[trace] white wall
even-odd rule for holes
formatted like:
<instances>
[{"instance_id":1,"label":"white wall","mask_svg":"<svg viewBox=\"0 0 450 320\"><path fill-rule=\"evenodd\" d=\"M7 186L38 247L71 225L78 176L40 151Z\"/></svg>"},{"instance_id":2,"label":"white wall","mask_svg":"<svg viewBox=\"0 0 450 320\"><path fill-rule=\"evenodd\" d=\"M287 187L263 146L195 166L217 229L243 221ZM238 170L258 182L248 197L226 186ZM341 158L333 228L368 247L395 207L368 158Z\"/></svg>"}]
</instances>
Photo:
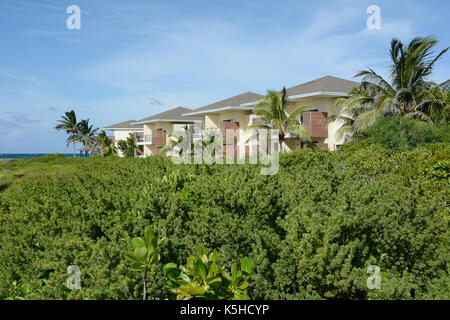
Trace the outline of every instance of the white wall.
<instances>
[{"instance_id":1,"label":"white wall","mask_svg":"<svg viewBox=\"0 0 450 320\"><path fill-rule=\"evenodd\" d=\"M118 145L118 141L121 140L126 140L131 132L132 133L136 132L137 131L123 130L114 130L113 133L114 133L115 143L115 147L117 148L118 154L121 158L122 157L124 156L122 152L119 150ZM139 132L138 130L137 132Z\"/></svg>"}]
</instances>

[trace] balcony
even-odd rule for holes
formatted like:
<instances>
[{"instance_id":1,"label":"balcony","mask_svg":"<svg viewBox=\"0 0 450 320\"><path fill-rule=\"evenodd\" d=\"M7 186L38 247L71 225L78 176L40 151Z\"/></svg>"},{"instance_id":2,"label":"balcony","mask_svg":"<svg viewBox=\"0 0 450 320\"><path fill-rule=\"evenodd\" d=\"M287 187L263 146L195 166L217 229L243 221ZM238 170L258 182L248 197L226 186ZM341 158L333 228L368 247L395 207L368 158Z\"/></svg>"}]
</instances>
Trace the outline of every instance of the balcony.
<instances>
[{"instance_id":1,"label":"balcony","mask_svg":"<svg viewBox=\"0 0 450 320\"><path fill-rule=\"evenodd\" d=\"M145 134L137 136L136 137L136 144L139 145L149 145L153 144L153 139L152 134Z\"/></svg>"},{"instance_id":2,"label":"balcony","mask_svg":"<svg viewBox=\"0 0 450 320\"><path fill-rule=\"evenodd\" d=\"M310 136L314 138L328 138L328 129L325 124L327 117L327 112L304 112L302 115L302 123L307 129Z\"/></svg>"},{"instance_id":3,"label":"balcony","mask_svg":"<svg viewBox=\"0 0 450 320\"><path fill-rule=\"evenodd\" d=\"M166 131L164 130L152 130L152 133L150 134L136 135L135 137L136 141L135 139L137 145L148 145L165 146L166 142Z\"/></svg>"}]
</instances>

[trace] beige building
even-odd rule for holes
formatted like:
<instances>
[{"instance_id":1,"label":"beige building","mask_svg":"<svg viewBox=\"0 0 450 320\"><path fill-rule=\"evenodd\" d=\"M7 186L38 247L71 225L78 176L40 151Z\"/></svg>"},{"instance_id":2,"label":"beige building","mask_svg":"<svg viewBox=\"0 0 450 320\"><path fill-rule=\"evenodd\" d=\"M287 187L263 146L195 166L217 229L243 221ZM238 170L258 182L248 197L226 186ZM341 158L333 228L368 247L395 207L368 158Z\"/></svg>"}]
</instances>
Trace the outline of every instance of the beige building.
<instances>
[{"instance_id":1,"label":"beige building","mask_svg":"<svg viewBox=\"0 0 450 320\"><path fill-rule=\"evenodd\" d=\"M231 129L235 131L235 136L229 141L223 141L225 152L232 152L236 155L240 152L250 153L247 141L250 134L247 129L249 125L255 122L258 118L254 113L254 106L265 96L251 92L247 92L192 110L182 107L175 108L137 121L131 120L103 128L114 132L114 139L117 147L117 141L126 139L131 131L134 135L137 146L143 146L143 157L158 154L163 147L169 142L169 137L173 131L188 126L192 134L194 126L199 130L220 129L225 138L226 129ZM331 76L327 76L286 89L290 103L288 113L299 107L308 106L308 110L302 114L299 120L307 129L314 143L330 150L336 150L342 143L337 137L337 132L341 124L336 122L325 125L327 117L339 113L335 105L336 99L347 96L348 92L359 85L359 83ZM282 146L287 151L304 147L304 143L297 137L288 135Z\"/></svg>"},{"instance_id":2,"label":"beige building","mask_svg":"<svg viewBox=\"0 0 450 320\"><path fill-rule=\"evenodd\" d=\"M194 124L201 126L201 117L197 116L185 116L184 114L193 111L183 107L178 107L140 120L133 123L135 125L139 125L143 126L143 136L137 140L137 145L142 145L143 147L144 157L158 154L163 147L168 143L168 138L174 130L182 129L187 126L192 133Z\"/></svg>"},{"instance_id":3,"label":"beige building","mask_svg":"<svg viewBox=\"0 0 450 320\"><path fill-rule=\"evenodd\" d=\"M258 100L263 98L262 95L251 92L247 92L218 102L213 103L203 107L196 109L192 112L185 114L185 116L200 116L202 119L202 130L220 129L225 138L226 130L233 129L236 131L235 137L236 135L235 141L224 141L224 151L227 152L231 151L230 148L234 148L234 154L236 155L240 152L240 148L244 148L246 153L248 153L248 148L246 142L247 131L246 131L252 120L254 106Z\"/></svg>"},{"instance_id":4,"label":"beige building","mask_svg":"<svg viewBox=\"0 0 450 320\"><path fill-rule=\"evenodd\" d=\"M291 102L288 112L303 106L309 106L308 111L302 114L300 121L307 129L314 143L330 150L336 150L342 142L336 138L336 133L340 126L338 122L330 123L327 127L325 124L327 117L339 113L335 105L336 98L345 97L349 91L355 87L359 86L359 83L331 76L327 76L292 87L287 89L288 98ZM224 135L226 129L235 129L237 132L235 141L224 142L224 150L235 149L234 154L238 153L237 149L244 148L248 155L248 146L246 143L248 136L246 130L249 125L258 118L254 114L254 107L259 99L263 98L263 96L252 92L248 92L194 110L193 112L186 113L185 116L201 116L203 121L203 129L220 129ZM303 147L302 142L299 138L292 137L285 140L283 147L287 151Z\"/></svg>"},{"instance_id":5,"label":"beige building","mask_svg":"<svg viewBox=\"0 0 450 320\"><path fill-rule=\"evenodd\" d=\"M129 137L130 133L135 137L135 141L140 136L142 136L144 129L144 125L138 125L134 124L137 120L130 120L108 126L102 129L106 131L112 131L114 135L110 137L113 141L116 148L119 156L123 157L122 152L118 148L118 141L125 140Z\"/></svg>"}]
</instances>

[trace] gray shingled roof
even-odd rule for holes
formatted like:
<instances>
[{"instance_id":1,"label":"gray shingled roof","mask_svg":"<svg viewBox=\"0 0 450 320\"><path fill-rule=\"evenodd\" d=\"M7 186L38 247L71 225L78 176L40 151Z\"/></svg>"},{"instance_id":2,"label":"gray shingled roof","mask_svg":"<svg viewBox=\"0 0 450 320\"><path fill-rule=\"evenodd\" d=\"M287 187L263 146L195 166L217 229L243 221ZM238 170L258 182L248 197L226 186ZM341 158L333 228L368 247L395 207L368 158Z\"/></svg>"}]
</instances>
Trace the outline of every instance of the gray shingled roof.
<instances>
[{"instance_id":1,"label":"gray shingled roof","mask_svg":"<svg viewBox=\"0 0 450 320\"><path fill-rule=\"evenodd\" d=\"M263 98L263 96L262 95L251 92L247 92L242 94L234 96L230 98L201 107L194 110L195 113L200 112L218 109L228 107L235 107L240 106L244 104L251 103Z\"/></svg>"},{"instance_id":2,"label":"gray shingled roof","mask_svg":"<svg viewBox=\"0 0 450 320\"><path fill-rule=\"evenodd\" d=\"M326 76L321 78L292 87L287 89L288 96L292 96L322 92L344 93L348 93L352 89L359 86L360 83L344 79L331 76Z\"/></svg>"},{"instance_id":3,"label":"gray shingled roof","mask_svg":"<svg viewBox=\"0 0 450 320\"><path fill-rule=\"evenodd\" d=\"M130 120L104 127L105 130L114 129L143 129L143 125L139 125L131 124L136 122L136 120Z\"/></svg>"},{"instance_id":4,"label":"gray shingled roof","mask_svg":"<svg viewBox=\"0 0 450 320\"><path fill-rule=\"evenodd\" d=\"M136 121L136 123L144 123L162 121L174 122L181 121L179 122L193 121L191 122L197 121L201 121L201 117L199 116L184 116L182 115L188 113L192 112L192 110L187 108L182 107L178 107L161 113Z\"/></svg>"}]
</instances>

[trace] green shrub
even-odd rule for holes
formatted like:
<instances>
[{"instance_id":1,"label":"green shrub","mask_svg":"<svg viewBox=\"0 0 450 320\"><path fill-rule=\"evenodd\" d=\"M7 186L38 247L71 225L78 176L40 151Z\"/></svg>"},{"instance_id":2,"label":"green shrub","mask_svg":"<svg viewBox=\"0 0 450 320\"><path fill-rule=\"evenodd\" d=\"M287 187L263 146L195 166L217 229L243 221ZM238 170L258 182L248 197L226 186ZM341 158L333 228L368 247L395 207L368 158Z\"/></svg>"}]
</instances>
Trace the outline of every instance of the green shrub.
<instances>
[{"instance_id":1,"label":"green shrub","mask_svg":"<svg viewBox=\"0 0 450 320\"><path fill-rule=\"evenodd\" d=\"M131 249L132 239L143 235L148 226L154 224L165 240L159 245L160 263L148 270L147 296L151 299L163 299L170 294L162 266L168 263L184 265L194 249L203 244L208 252L218 251L217 265L229 267L248 256L255 268L248 279L247 294L255 299L332 299L339 298L362 299L449 299L449 293L449 169L450 149L448 144L434 144L404 152L391 152L376 144L367 143L333 152L298 151L281 157L279 173L272 176L262 176L257 165L220 165L206 166L174 165L170 160L157 156L144 159L101 158L61 159L70 163L70 171L61 170L38 176L28 176L15 182L0 194L0 298L17 296L17 284L27 284L26 299L141 299L143 295L142 273L132 271L122 252ZM381 290L369 290L366 285L368 265L378 265L382 272ZM70 290L66 285L68 265L78 265L81 270L81 290Z\"/></svg>"},{"instance_id":2,"label":"green shrub","mask_svg":"<svg viewBox=\"0 0 450 320\"><path fill-rule=\"evenodd\" d=\"M229 274L224 267L217 266L218 256L218 252L214 250L208 253L203 246L199 246L196 253L187 258L186 264L179 267L174 263L168 263L163 268L163 273L169 278L169 287L171 292L175 294L177 300L191 299L226 300L245 300L249 299L247 292L249 284L248 280L252 272L253 268L251 260L247 257L241 259L240 268L236 262L231 267L231 271Z\"/></svg>"},{"instance_id":3,"label":"green shrub","mask_svg":"<svg viewBox=\"0 0 450 320\"><path fill-rule=\"evenodd\" d=\"M390 150L401 152L415 148L426 143L446 142L450 142L447 131L443 129L438 129L428 124L415 119L404 117L382 117L377 119L374 124L366 129L364 133L369 136L366 143L373 144L379 144Z\"/></svg>"}]
</instances>

